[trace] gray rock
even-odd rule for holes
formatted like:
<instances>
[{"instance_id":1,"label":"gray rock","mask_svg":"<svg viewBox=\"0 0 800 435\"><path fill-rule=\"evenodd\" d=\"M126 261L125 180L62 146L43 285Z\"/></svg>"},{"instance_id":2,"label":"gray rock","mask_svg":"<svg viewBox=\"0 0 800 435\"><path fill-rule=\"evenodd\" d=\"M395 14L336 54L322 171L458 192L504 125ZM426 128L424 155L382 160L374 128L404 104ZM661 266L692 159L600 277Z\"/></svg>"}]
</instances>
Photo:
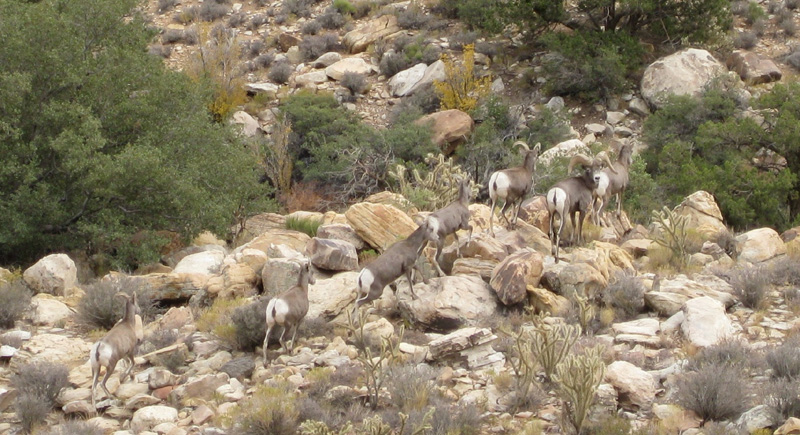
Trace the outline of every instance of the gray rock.
<instances>
[{"instance_id":1,"label":"gray rock","mask_svg":"<svg viewBox=\"0 0 800 435\"><path fill-rule=\"evenodd\" d=\"M705 347L713 345L733 334L733 326L731 321L726 314L723 304L716 300L706 296L688 300L683 309L685 317L681 327L683 333L688 340L697 347Z\"/></svg>"},{"instance_id":2,"label":"gray rock","mask_svg":"<svg viewBox=\"0 0 800 435\"><path fill-rule=\"evenodd\" d=\"M407 319L412 323L421 327L438 331L450 331L468 325L479 324L493 315L497 309L497 299L484 280L476 275L456 275L430 279L428 283L415 285L415 290L419 299L400 298L398 307L403 317Z\"/></svg>"},{"instance_id":3,"label":"gray rock","mask_svg":"<svg viewBox=\"0 0 800 435\"><path fill-rule=\"evenodd\" d=\"M220 371L227 374L231 378L241 379L248 378L251 376L255 368L255 363L251 357L239 357L226 362L220 369Z\"/></svg>"},{"instance_id":4,"label":"gray rock","mask_svg":"<svg viewBox=\"0 0 800 435\"><path fill-rule=\"evenodd\" d=\"M65 290L72 288L77 283L77 267L71 258L65 254L51 254L41 259L23 272L23 279L32 290L36 293L44 293L62 296L65 294Z\"/></svg>"},{"instance_id":5,"label":"gray rock","mask_svg":"<svg viewBox=\"0 0 800 435\"><path fill-rule=\"evenodd\" d=\"M341 54L337 52L329 52L322 55L312 62L311 61L311 66L315 68L324 68L329 66L341 60L342 58Z\"/></svg>"},{"instance_id":6,"label":"gray rock","mask_svg":"<svg viewBox=\"0 0 800 435\"><path fill-rule=\"evenodd\" d=\"M423 77L428 66L423 63L419 63L410 68L399 72L390 79L387 85L392 96L399 97L406 96L416 83Z\"/></svg>"},{"instance_id":7,"label":"gray rock","mask_svg":"<svg viewBox=\"0 0 800 435\"><path fill-rule=\"evenodd\" d=\"M690 48L659 59L646 68L641 83L641 93L651 106L658 107L663 106L668 95L681 95L698 96L705 88L708 83L719 76L725 74L726 70L725 66L705 50Z\"/></svg>"},{"instance_id":8,"label":"gray rock","mask_svg":"<svg viewBox=\"0 0 800 435\"><path fill-rule=\"evenodd\" d=\"M311 263L319 269L335 271L346 271L358 269L358 258L355 247L350 243L346 241L313 237L307 246L306 250L309 256Z\"/></svg>"},{"instance_id":9,"label":"gray rock","mask_svg":"<svg viewBox=\"0 0 800 435\"><path fill-rule=\"evenodd\" d=\"M366 246L365 242L361 239L350 225L346 224L327 224L319 226L317 233L317 237L325 239L333 239L345 241L350 243L358 250L364 249Z\"/></svg>"}]
</instances>

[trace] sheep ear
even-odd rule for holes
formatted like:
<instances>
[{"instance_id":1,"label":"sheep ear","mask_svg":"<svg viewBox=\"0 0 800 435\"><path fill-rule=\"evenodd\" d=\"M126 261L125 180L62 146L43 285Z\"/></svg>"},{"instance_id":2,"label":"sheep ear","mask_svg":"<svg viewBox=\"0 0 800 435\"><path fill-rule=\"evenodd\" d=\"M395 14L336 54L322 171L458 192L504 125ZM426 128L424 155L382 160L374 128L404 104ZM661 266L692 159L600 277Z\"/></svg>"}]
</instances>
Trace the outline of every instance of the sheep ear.
<instances>
[{"instance_id":1,"label":"sheep ear","mask_svg":"<svg viewBox=\"0 0 800 435\"><path fill-rule=\"evenodd\" d=\"M426 219L425 219L421 216L418 214L414 214L416 215L412 216L412 219L417 226L421 226L425 223Z\"/></svg>"}]
</instances>

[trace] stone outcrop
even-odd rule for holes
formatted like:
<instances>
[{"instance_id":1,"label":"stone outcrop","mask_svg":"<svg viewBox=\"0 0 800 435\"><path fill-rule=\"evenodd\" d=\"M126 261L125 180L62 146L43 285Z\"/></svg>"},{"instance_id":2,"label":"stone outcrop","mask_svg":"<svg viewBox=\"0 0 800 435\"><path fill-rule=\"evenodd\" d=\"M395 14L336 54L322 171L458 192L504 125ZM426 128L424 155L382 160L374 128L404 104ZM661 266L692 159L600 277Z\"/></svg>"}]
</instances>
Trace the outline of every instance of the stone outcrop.
<instances>
[{"instance_id":1,"label":"stone outcrop","mask_svg":"<svg viewBox=\"0 0 800 435\"><path fill-rule=\"evenodd\" d=\"M44 293L63 296L67 290L73 287L77 281L77 268L73 260L65 254L52 254L42 258L23 272L23 278L28 286L36 293Z\"/></svg>"},{"instance_id":2,"label":"stone outcrop","mask_svg":"<svg viewBox=\"0 0 800 435\"><path fill-rule=\"evenodd\" d=\"M524 301L527 296L527 286L538 287L543 269L543 259L541 254L529 249L523 249L510 255L495 267L490 282L491 287L496 293L501 302L506 305L512 305Z\"/></svg>"},{"instance_id":3,"label":"stone outcrop","mask_svg":"<svg viewBox=\"0 0 800 435\"><path fill-rule=\"evenodd\" d=\"M401 31L397 23L397 17L392 14L387 14L368 22L345 34L342 40L343 44L351 54L363 52L373 43L379 39L384 38L389 38L393 35Z\"/></svg>"},{"instance_id":4,"label":"stone outcrop","mask_svg":"<svg viewBox=\"0 0 800 435\"><path fill-rule=\"evenodd\" d=\"M733 327L731 321L726 314L724 305L718 301L709 297L706 296L688 300L683 309L685 316L681 329L686 338L694 345L700 347L705 347L713 345L724 339L730 337L733 333Z\"/></svg>"},{"instance_id":5,"label":"stone outcrop","mask_svg":"<svg viewBox=\"0 0 800 435\"><path fill-rule=\"evenodd\" d=\"M726 61L726 66L731 70L737 73L744 82L753 85L768 83L780 80L782 76L782 72L775 63L770 59L763 58L755 53L742 50L735 50L729 56Z\"/></svg>"},{"instance_id":6,"label":"stone outcrop","mask_svg":"<svg viewBox=\"0 0 800 435\"><path fill-rule=\"evenodd\" d=\"M699 96L709 82L726 72L725 66L706 50L690 48L670 55L655 61L646 68L641 81L641 93L651 106L660 107L665 103L667 95L682 95Z\"/></svg>"},{"instance_id":7,"label":"stone outcrop","mask_svg":"<svg viewBox=\"0 0 800 435\"><path fill-rule=\"evenodd\" d=\"M358 269L358 259L355 247L350 243L346 241L313 237L305 249L312 264L317 268L330 271L345 271Z\"/></svg>"},{"instance_id":8,"label":"stone outcrop","mask_svg":"<svg viewBox=\"0 0 800 435\"><path fill-rule=\"evenodd\" d=\"M773 228L761 228L746 232L736 237L737 249L739 253L737 259L740 262L758 263L763 262L787 253L787 248L780 236Z\"/></svg>"},{"instance_id":9,"label":"stone outcrop","mask_svg":"<svg viewBox=\"0 0 800 435\"><path fill-rule=\"evenodd\" d=\"M394 206L364 202L352 205L345 213L348 223L365 242L379 251L383 251L394 243L405 238L418 227L410 217Z\"/></svg>"},{"instance_id":10,"label":"stone outcrop","mask_svg":"<svg viewBox=\"0 0 800 435\"><path fill-rule=\"evenodd\" d=\"M445 155L448 155L455 151L456 147L465 140L471 132L474 125L474 121L470 115L457 109L450 109L426 115L414 122L419 125L425 125L430 123L432 127L432 142L439 146Z\"/></svg>"},{"instance_id":11,"label":"stone outcrop","mask_svg":"<svg viewBox=\"0 0 800 435\"><path fill-rule=\"evenodd\" d=\"M413 324L421 328L439 331L449 331L466 326L479 324L494 315L497 310L497 299L486 283L480 277L473 275L457 275L431 279L428 284L415 284L415 290L419 299L412 300L400 299L398 306L402 315Z\"/></svg>"}]
</instances>

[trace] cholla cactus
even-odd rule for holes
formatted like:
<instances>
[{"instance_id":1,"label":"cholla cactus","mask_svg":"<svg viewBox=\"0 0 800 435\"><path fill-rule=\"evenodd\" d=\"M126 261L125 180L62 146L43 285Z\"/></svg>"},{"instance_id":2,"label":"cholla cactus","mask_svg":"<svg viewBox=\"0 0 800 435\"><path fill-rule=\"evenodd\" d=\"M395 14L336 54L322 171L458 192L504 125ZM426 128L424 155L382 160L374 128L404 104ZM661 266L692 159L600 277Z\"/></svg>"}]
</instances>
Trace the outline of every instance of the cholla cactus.
<instances>
[{"instance_id":1,"label":"cholla cactus","mask_svg":"<svg viewBox=\"0 0 800 435\"><path fill-rule=\"evenodd\" d=\"M681 268L686 265L688 259L687 248L687 233L686 229L688 221L688 217L684 215L679 215L665 206L661 212L653 211L652 217L654 221L658 226L660 230L654 241L660 245L669 249L672 253L672 260L676 262L675 266Z\"/></svg>"},{"instance_id":2,"label":"cholla cactus","mask_svg":"<svg viewBox=\"0 0 800 435\"><path fill-rule=\"evenodd\" d=\"M430 169L423 174L417 167L410 171L411 179L407 176L408 169L403 165L397 164L394 169L389 171L389 175L397 184L399 193L421 210L435 210L445 206L457 198L458 192L458 184L461 179L467 179L471 178L460 166L454 163L452 158L446 157L442 154L435 155L430 153L425 158L425 162ZM473 195L478 192L480 184L471 183L471 187Z\"/></svg>"},{"instance_id":3,"label":"cholla cactus","mask_svg":"<svg viewBox=\"0 0 800 435\"><path fill-rule=\"evenodd\" d=\"M543 318L535 316L534 320L535 328L528 334L530 339L532 355L536 355L537 360L544 370L547 378L552 379L558 365L566 356L570 351L573 345L581 335L581 327L576 325L571 325L564 323L549 324L544 322Z\"/></svg>"},{"instance_id":4,"label":"cholla cactus","mask_svg":"<svg viewBox=\"0 0 800 435\"><path fill-rule=\"evenodd\" d=\"M602 347L598 346L587 350L581 355L568 355L562 363L557 366L555 380L560 385L559 392L565 402L564 408L571 423L575 430L579 434L593 402L596 391L604 377L605 365L601 359Z\"/></svg>"}]
</instances>

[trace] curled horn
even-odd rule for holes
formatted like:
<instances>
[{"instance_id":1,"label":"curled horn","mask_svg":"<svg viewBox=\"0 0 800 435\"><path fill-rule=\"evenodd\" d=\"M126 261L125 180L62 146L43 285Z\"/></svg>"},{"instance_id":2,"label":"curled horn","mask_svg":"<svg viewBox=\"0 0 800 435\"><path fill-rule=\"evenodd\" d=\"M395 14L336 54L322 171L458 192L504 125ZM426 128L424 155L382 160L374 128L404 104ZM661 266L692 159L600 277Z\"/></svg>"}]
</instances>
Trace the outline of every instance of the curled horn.
<instances>
[{"instance_id":1,"label":"curled horn","mask_svg":"<svg viewBox=\"0 0 800 435\"><path fill-rule=\"evenodd\" d=\"M599 166L604 163L609 169L609 170L615 174L618 174L612 163L608 155L605 151L600 151L595 157L595 166Z\"/></svg>"},{"instance_id":2,"label":"curled horn","mask_svg":"<svg viewBox=\"0 0 800 435\"><path fill-rule=\"evenodd\" d=\"M594 160L584 154L577 154L571 158L569 162L568 169L568 174L571 174L573 169L577 165L581 165L587 167L593 166Z\"/></svg>"},{"instance_id":3,"label":"curled horn","mask_svg":"<svg viewBox=\"0 0 800 435\"><path fill-rule=\"evenodd\" d=\"M522 141L517 141L511 146L518 146L518 145L522 147L527 151L530 151L528 144Z\"/></svg>"},{"instance_id":4,"label":"curled horn","mask_svg":"<svg viewBox=\"0 0 800 435\"><path fill-rule=\"evenodd\" d=\"M538 155L541 149L541 143L537 142L533 149L536 153Z\"/></svg>"}]
</instances>

